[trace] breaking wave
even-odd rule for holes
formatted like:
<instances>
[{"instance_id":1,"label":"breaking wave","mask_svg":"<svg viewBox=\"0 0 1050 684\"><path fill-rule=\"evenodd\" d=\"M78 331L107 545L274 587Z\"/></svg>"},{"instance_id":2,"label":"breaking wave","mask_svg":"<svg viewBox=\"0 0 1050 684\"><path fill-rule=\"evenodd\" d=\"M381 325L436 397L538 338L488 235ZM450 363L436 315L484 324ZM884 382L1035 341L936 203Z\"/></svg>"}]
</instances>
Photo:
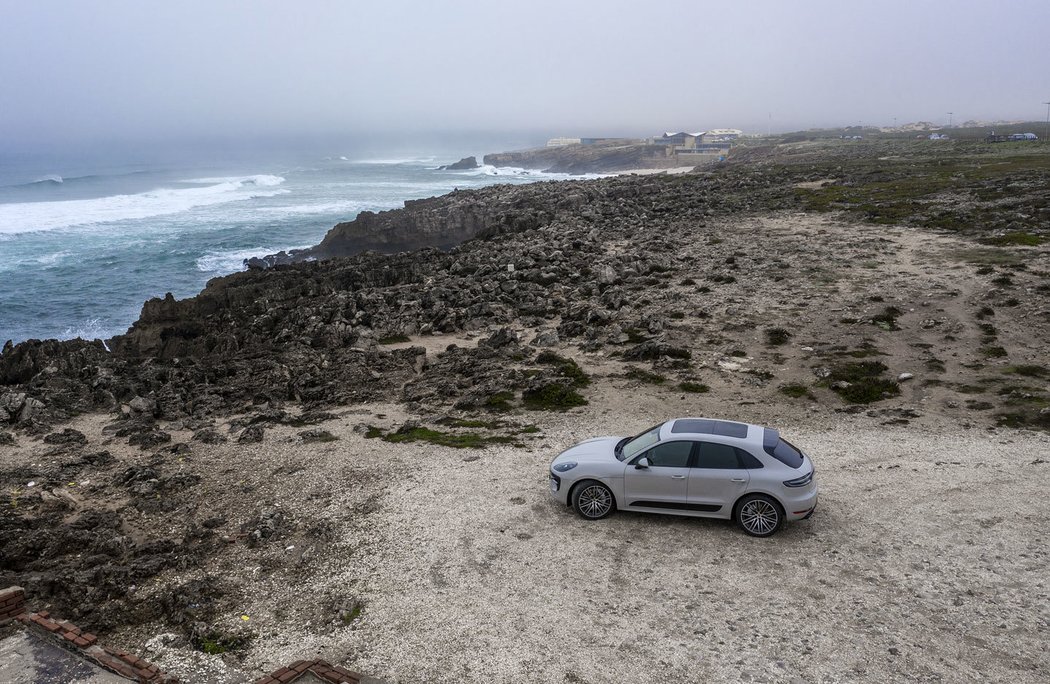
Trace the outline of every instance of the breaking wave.
<instances>
[{"instance_id":1,"label":"breaking wave","mask_svg":"<svg viewBox=\"0 0 1050 684\"><path fill-rule=\"evenodd\" d=\"M286 179L273 175L256 175L239 177L205 178L184 181L202 186L186 188L162 188L138 194L118 195L90 199L0 204L0 234L13 234L52 230L174 214L205 206L272 196L287 192L279 187Z\"/></svg>"},{"instance_id":2,"label":"breaking wave","mask_svg":"<svg viewBox=\"0 0 1050 684\"><path fill-rule=\"evenodd\" d=\"M196 260L196 266L198 271L211 274L222 275L244 270L244 260L254 257L259 257L295 249L306 249L311 245L301 245L288 247L262 247L242 249L222 250L215 250L207 252Z\"/></svg>"}]
</instances>

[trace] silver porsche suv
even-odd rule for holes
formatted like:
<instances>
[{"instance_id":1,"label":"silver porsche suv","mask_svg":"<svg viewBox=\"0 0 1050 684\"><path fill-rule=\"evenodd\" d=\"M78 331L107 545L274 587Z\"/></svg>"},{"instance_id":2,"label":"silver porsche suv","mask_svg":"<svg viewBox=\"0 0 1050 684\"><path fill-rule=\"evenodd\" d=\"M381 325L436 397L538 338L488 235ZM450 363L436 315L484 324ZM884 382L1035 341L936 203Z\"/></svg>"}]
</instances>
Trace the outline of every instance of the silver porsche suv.
<instances>
[{"instance_id":1,"label":"silver porsche suv","mask_svg":"<svg viewBox=\"0 0 1050 684\"><path fill-rule=\"evenodd\" d=\"M703 418L681 418L667 421L633 437L598 437L582 442L558 455L550 466L550 490L553 497L587 519L596 520L620 510L735 520L745 533L762 538L774 534L785 521L809 518L816 506L818 493L814 465L806 454L782 438L776 430L755 425Z\"/></svg>"}]
</instances>

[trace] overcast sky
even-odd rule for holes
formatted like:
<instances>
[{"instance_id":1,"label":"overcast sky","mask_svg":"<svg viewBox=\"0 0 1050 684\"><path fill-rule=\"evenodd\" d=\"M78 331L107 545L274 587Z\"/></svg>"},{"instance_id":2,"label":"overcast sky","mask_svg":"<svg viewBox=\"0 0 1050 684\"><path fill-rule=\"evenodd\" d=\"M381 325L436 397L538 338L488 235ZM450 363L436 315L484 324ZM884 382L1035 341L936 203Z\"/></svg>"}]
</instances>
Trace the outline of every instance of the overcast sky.
<instances>
[{"instance_id":1,"label":"overcast sky","mask_svg":"<svg viewBox=\"0 0 1050 684\"><path fill-rule=\"evenodd\" d=\"M1043 119L1050 94L1050 1L892 0L767 1L623 0L348 1L98 0L0 0L0 143L25 145L90 139L326 135L355 135L398 131L530 131L571 135L646 134L665 130L737 127L756 132L793 130L817 126L929 121L981 119Z\"/></svg>"}]
</instances>

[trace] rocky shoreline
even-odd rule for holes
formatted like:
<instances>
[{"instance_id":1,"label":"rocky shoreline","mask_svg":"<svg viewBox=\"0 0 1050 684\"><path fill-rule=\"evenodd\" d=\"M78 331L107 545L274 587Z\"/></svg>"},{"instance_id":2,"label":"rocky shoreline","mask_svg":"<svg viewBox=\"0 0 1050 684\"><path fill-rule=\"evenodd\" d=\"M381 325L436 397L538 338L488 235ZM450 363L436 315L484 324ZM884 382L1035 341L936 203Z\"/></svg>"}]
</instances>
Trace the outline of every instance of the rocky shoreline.
<instances>
[{"instance_id":1,"label":"rocky shoreline","mask_svg":"<svg viewBox=\"0 0 1050 684\"><path fill-rule=\"evenodd\" d=\"M286 491L283 508L235 463L213 462L213 454L251 454L255 468L264 473L268 450L305 449L354 434L390 444L432 440L528 452L531 437L564 411L587 411L588 402L616 411L616 392L688 411L689 401L763 422L815 424L847 417L867 426L1001 430L1050 428L1047 356L1050 278L1045 198L1047 162L974 146L931 149L915 142L860 146L785 145L742 150L735 161L711 172L491 187L422 200L335 226L316 248L266 258L247 271L215 279L196 297L151 299L127 334L108 340L30 341L4 347L0 359L0 486L11 493L0 523L0 585L16 583L86 628L102 631L163 624L200 649L247 589L190 571L229 554L308 574L310 563L278 552L271 539L318 555L335 529L307 524L309 503ZM364 517L377 496L363 472L349 497ZM236 630L223 630L236 652Z\"/></svg>"}]
</instances>

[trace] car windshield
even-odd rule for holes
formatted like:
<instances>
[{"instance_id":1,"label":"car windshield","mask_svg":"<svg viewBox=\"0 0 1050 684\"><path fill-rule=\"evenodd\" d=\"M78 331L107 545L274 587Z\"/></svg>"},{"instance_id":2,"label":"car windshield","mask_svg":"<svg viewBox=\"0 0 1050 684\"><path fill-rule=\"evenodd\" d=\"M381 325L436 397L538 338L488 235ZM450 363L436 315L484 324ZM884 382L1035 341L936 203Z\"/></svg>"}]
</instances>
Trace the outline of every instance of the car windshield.
<instances>
[{"instance_id":1,"label":"car windshield","mask_svg":"<svg viewBox=\"0 0 1050 684\"><path fill-rule=\"evenodd\" d=\"M622 461L633 457L645 449L659 441L659 432L662 424L649 429L635 437L626 439L619 444L617 450L617 458Z\"/></svg>"}]
</instances>

